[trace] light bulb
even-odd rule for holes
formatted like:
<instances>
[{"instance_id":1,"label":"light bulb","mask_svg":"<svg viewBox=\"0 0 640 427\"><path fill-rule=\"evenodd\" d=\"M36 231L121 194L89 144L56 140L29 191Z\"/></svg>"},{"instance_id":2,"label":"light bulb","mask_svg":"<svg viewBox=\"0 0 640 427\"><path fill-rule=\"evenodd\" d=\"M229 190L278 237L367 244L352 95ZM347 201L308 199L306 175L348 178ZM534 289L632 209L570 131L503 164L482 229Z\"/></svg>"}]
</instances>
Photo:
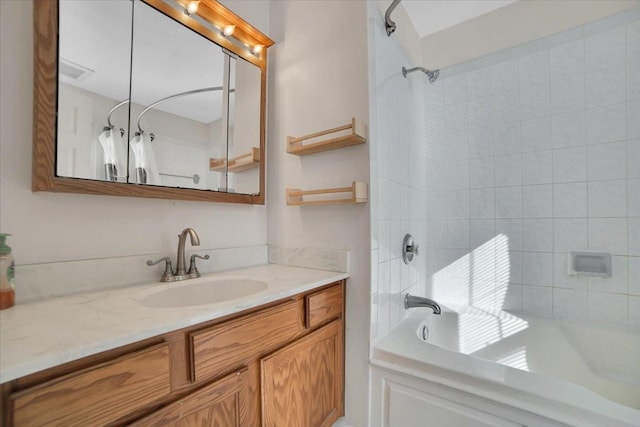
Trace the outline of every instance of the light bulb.
<instances>
[{"instance_id":1,"label":"light bulb","mask_svg":"<svg viewBox=\"0 0 640 427\"><path fill-rule=\"evenodd\" d=\"M224 27L223 32L224 36L226 37L231 36L234 32L236 26L234 25L228 25Z\"/></svg>"},{"instance_id":2,"label":"light bulb","mask_svg":"<svg viewBox=\"0 0 640 427\"><path fill-rule=\"evenodd\" d=\"M255 45L251 50L254 55L258 56L262 50L263 48L263 46L261 45Z\"/></svg>"},{"instance_id":3,"label":"light bulb","mask_svg":"<svg viewBox=\"0 0 640 427\"><path fill-rule=\"evenodd\" d=\"M188 2L185 10L185 14L190 15L196 13L198 9L199 5L199 0L193 0Z\"/></svg>"}]
</instances>

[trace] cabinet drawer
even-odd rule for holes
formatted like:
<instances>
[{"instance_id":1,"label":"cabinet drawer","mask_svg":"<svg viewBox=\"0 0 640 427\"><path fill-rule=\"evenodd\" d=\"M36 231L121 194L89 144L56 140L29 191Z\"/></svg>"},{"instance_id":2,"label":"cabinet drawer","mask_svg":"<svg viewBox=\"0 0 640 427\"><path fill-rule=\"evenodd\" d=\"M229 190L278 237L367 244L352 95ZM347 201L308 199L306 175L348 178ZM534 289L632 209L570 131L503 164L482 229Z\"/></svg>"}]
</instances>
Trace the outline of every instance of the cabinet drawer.
<instances>
[{"instance_id":1,"label":"cabinet drawer","mask_svg":"<svg viewBox=\"0 0 640 427\"><path fill-rule=\"evenodd\" d=\"M10 408L15 426L82 426L107 424L170 393L170 356L168 344L160 344L144 350L131 353L113 360L48 382L10 395L9 400Z\"/></svg>"},{"instance_id":2,"label":"cabinet drawer","mask_svg":"<svg viewBox=\"0 0 640 427\"><path fill-rule=\"evenodd\" d=\"M156 411L150 415L129 425L130 427L205 426L213 426L240 427L245 425L248 384L247 377L247 367L213 383L204 387L169 405Z\"/></svg>"},{"instance_id":3,"label":"cabinet drawer","mask_svg":"<svg viewBox=\"0 0 640 427\"><path fill-rule=\"evenodd\" d=\"M339 317L343 310L343 288L341 283L330 288L312 294L305 297L306 315L306 327L311 328L315 327L329 320Z\"/></svg>"},{"instance_id":4,"label":"cabinet drawer","mask_svg":"<svg viewBox=\"0 0 640 427\"><path fill-rule=\"evenodd\" d=\"M302 331L302 324L298 301L291 301L200 331L190 334L191 349L193 365L192 380L197 381L211 377L224 372L233 367L243 365L247 362L271 351L291 340Z\"/></svg>"}]
</instances>

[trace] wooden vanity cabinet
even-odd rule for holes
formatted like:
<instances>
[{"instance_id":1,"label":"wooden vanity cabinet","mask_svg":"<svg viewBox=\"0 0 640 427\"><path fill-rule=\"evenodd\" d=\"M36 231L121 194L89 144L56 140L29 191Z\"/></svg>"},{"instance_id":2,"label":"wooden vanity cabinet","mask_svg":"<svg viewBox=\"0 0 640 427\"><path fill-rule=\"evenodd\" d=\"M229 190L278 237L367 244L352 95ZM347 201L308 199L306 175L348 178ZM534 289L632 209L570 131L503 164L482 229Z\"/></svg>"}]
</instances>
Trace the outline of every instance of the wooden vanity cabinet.
<instances>
[{"instance_id":1,"label":"wooden vanity cabinet","mask_svg":"<svg viewBox=\"0 0 640 427\"><path fill-rule=\"evenodd\" d=\"M344 280L284 300L96 355L2 384L2 413L0 417L4 426L85 426L92 425L253 427L258 426L316 427L332 425L344 412Z\"/></svg>"}]
</instances>

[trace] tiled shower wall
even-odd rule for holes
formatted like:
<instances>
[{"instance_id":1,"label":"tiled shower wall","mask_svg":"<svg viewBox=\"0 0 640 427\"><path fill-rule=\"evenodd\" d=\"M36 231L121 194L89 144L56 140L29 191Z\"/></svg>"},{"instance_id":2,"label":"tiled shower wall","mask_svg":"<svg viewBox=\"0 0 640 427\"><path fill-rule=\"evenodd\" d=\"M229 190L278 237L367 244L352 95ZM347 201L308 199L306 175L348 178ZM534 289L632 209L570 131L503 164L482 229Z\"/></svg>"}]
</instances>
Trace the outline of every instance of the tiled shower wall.
<instances>
[{"instance_id":1,"label":"tiled shower wall","mask_svg":"<svg viewBox=\"0 0 640 427\"><path fill-rule=\"evenodd\" d=\"M485 308L502 308L532 314L640 327L640 12L635 10L445 70L435 84L425 86L425 116L427 149L428 269L432 295L441 302L466 303ZM609 279L576 278L566 275L568 250L603 250L613 254L613 277ZM395 87L380 98L403 99L411 89ZM386 260L379 245L379 260ZM380 68L386 71L387 64L381 59Z\"/></svg>"},{"instance_id":2,"label":"tiled shower wall","mask_svg":"<svg viewBox=\"0 0 640 427\"><path fill-rule=\"evenodd\" d=\"M369 137L371 162L370 195L372 247L371 266L371 343L384 336L406 316L401 297L408 292L425 296L426 270L426 153L424 141L424 125L423 86L426 79L422 73L414 73L403 79L401 68L413 66L392 37L386 36L382 19L374 4L370 1L370 86L370 122ZM409 266L402 263L401 248L405 233L413 234L422 251Z\"/></svg>"}]
</instances>

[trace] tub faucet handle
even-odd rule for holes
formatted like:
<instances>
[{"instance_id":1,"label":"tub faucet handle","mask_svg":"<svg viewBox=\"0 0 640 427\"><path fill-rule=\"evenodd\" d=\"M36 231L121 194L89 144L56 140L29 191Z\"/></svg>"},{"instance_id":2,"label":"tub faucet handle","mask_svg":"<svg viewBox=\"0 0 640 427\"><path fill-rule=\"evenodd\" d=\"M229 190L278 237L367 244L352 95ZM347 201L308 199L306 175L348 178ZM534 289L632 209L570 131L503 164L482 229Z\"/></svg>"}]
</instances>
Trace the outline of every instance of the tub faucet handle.
<instances>
[{"instance_id":1,"label":"tub faucet handle","mask_svg":"<svg viewBox=\"0 0 640 427\"><path fill-rule=\"evenodd\" d=\"M188 274L193 278L196 278L201 276L197 268L196 263L196 259L199 258L204 260L208 260L210 258L209 255L201 256L197 254L193 254L190 258L190 265L189 269L187 273Z\"/></svg>"}]
</instances>

